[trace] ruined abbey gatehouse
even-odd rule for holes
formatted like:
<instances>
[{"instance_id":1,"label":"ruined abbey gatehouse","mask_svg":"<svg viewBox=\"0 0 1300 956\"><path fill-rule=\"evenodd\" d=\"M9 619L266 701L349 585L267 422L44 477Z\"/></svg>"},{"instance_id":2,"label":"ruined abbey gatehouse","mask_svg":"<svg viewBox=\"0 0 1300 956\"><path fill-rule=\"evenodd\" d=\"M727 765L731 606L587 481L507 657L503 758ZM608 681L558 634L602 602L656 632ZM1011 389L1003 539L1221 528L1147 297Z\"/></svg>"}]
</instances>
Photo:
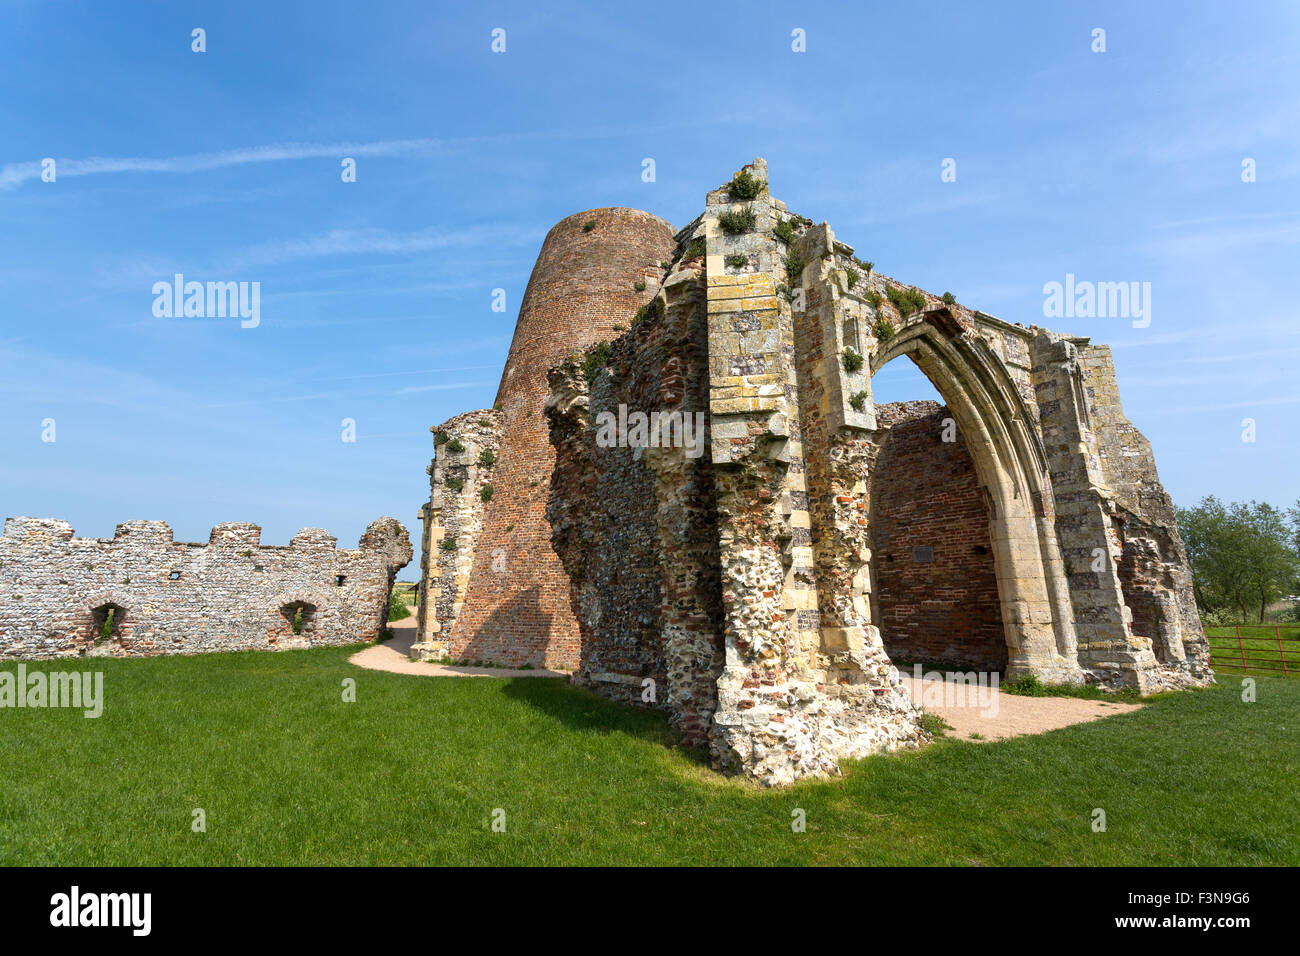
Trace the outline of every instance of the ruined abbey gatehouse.
<instances>
[{"instance_id":1,"label":"ruined abbey gatehouse","mask_svg":"<svg viewBox=\"0 0 1300 956\"><path fill-rule=\"evenodd\" d=\"M1183 545L1148 442L1123 415L1109 348L1074 335L1008 322L880 274L824 222L814 224L770 196L765 162L759 159L707 196L703 214L679 231L651 214L620 208L591 210L564 219L549 232L529 282L494 407L458 416L435 428L430 500L425 508L418 652L422 657L570 668L575 682L630 705L663 708L687 742L708 747L715 766L772 784L835 771L838 760L917 744L924 736L895 664L901 661L945 662L1016 676L1153 691L1205 684L1212 678ZM917 363L945 401L876 405L872 375L895 358Z\"/></svg>"}]
</instances>

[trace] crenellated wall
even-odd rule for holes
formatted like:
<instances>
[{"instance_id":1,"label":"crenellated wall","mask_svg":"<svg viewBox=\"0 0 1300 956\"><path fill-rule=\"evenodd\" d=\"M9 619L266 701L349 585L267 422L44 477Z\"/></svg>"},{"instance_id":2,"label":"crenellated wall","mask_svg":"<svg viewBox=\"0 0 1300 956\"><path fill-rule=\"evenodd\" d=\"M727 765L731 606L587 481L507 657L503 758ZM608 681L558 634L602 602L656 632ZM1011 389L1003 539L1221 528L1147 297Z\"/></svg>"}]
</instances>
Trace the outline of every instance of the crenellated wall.
<instances>
[{"instance_id":1,"label":"crenellated wall","mask_svg":"<svg viewBox=\"0 0 1300 956\"><path fill-rule=\"evenodd\" d=\"M67 521L21 517L7 519L0 541L0 658L32 659L77 656L140 656L346 644L374 640L386 625L389 593L396 572L412 558L407 531L393 518L380 518L368 527L355 550L337 550L335 538L322 529L301 529L287 546L261 545L261 529L252 523L224 523L213 527L208 544L176 542L166 522L133 520L119 525L112 539L77 538Z\"/></svg>"}]
</instances>

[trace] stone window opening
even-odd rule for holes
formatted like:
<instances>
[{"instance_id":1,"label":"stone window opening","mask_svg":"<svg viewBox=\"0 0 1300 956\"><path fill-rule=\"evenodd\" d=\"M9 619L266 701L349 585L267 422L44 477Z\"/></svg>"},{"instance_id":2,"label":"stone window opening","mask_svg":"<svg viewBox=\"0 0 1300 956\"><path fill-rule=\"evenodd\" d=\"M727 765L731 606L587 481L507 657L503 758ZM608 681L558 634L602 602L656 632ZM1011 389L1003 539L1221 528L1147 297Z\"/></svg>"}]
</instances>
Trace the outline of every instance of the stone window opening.
<instances>
[{"instance_id":1,"label":"stone window opening","mask_svg":"<svg viewBox=\"0 0 1300 956\"><path fill-rule=\"evenodd\" d=\"M94 608L91 614L91 622L93 642L96 647L106 641L120 640L122 635L122 626L126 612L124 608L114 603L110 602Z\"/></svg>"},{"instance_id":2,"label":"stone window opening","mask_svg":"<svg viewBox=\"0 0 1300 956\"><path fill-rule=\"evenodd\" d=\"M177 571L172 571L169 575L169 580L175 581L181 578L181 572Z\"/></svg>"},{"instance_id":3,"label":"stone window opening","mask_svg":"<svg viewBox=\"0 0 1300 956\"><path fill-rule=\"evenodd\" d=\"M316 607L310 603L299 601L295 601L283 606L280 610L281 614L289 624L293 635L309 635L314 631L315 623Z\"/></svg>"},{"instance_id":4,"label":"stone window opening","mask_svg":"<svg viewBox=\"0 0 1300 956\"><path fill-rule=\"evenodd\" d=\"M346 575L336 575L335 580L335 587L343 587L346 581Z\"/></svg>"}]
</instances>

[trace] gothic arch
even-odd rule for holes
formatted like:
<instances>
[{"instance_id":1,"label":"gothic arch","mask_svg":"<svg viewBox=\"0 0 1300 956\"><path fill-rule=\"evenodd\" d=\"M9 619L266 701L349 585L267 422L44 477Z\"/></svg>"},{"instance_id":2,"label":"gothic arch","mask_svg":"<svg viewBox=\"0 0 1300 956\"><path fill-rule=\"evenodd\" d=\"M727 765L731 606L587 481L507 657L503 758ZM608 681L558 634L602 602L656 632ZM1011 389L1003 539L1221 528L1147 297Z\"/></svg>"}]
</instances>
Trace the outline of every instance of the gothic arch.
<instances>
[{"instance_id":1,"label":"gothic arch","mask_svg":"<svg viewBox=\"0 0 1300 956\"><path fill-rule=\"evenodd\" d=\"M900 355L907 355L924 373L948 405L971 454L980 483L987 492L997 585L1008 652L1008 677L1030 672L1046 679L1078 680L1077 642L1065 571L1054 529L1054 506L1044 447L1031 422L1035 421L1003 362L974 328L960 323L947 308L929 310L903 327L871 356L871 375Z\"/></svg>"}]
</instances>

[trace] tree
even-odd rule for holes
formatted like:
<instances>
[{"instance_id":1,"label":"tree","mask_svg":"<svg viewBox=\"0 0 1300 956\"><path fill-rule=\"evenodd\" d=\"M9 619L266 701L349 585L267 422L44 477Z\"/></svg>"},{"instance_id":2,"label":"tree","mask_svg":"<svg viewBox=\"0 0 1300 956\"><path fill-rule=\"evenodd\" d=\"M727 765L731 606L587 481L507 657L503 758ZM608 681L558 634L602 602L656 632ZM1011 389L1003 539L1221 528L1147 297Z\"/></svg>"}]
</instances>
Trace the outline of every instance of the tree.
<instances>
[{"instance_id":1,"label":"tree","mask_svg":"<svg viewBox=\"0 0 1300 956\"><path fill-rule=\"evenodd\" d=\"M1178 510L1178 519L1192 568L1194 593L1198 605L1204 613L1235 608L1243 622L1249 615L1248 604L1258 608L1258 621L1263 624L1268 605L1295 587L1300 570L1300 502L1286 513L1266 503L1248 502L1225 505L1214 496L1206 496L1196 507Z\"/></svg>"}]
</instances>

